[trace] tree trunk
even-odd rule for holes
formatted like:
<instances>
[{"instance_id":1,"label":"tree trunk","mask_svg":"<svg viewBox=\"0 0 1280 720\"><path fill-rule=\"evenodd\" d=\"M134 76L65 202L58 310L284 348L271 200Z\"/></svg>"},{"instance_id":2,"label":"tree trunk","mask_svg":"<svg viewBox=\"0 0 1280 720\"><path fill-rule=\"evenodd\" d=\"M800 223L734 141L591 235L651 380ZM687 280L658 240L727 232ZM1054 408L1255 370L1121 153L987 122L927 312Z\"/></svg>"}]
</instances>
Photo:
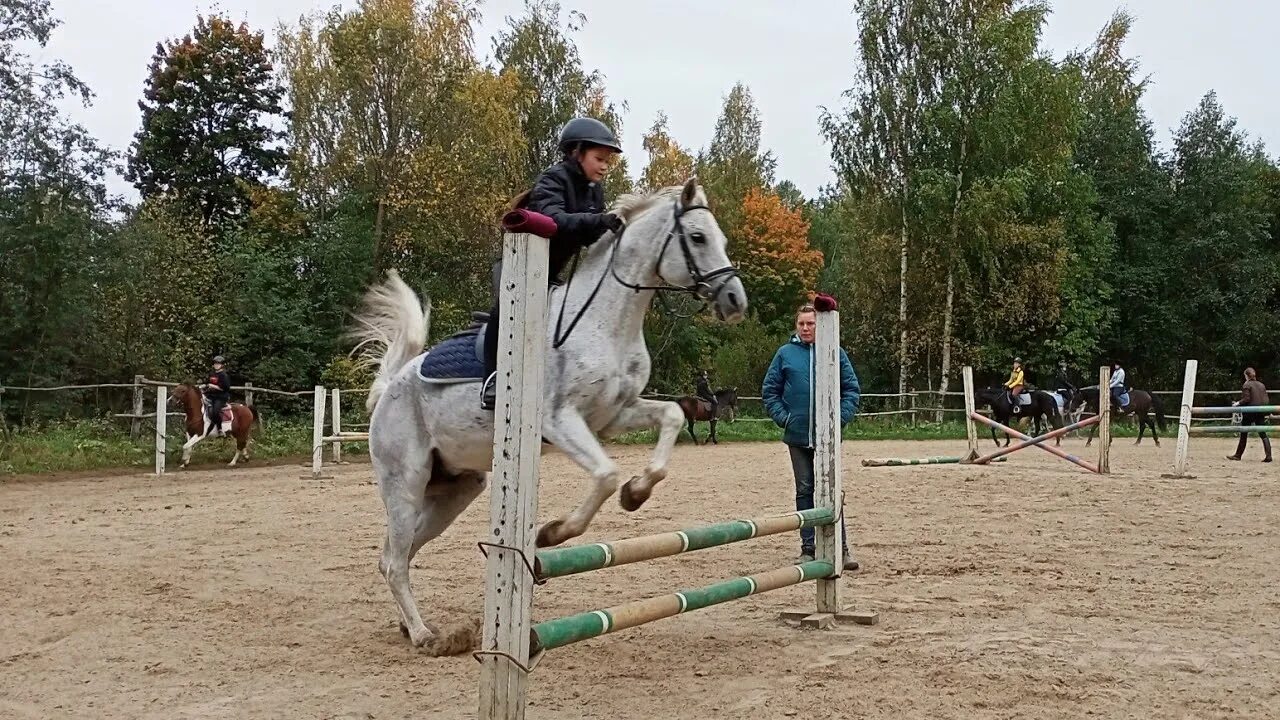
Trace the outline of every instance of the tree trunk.
<instances>
[{"instance_id":1,"label":"tree trunk","mask_svg":"<svg viewBox=\"0 0 1280 720\"><path fill-rule=\"evenodd\" d=\"M947 253L952 256L947 258L947 283L943 322L941 374L940 383L940 399L945 402L951 368L951 348L954 306L955 258L954 254L958 239L958 216L964 178L964 170L967 159L967 136L962 136L960 150L959 165L954 195L948 246ZM940 410L937 414L938 423L943 421L943 414Z\"/></svg>"},{"instance_id":2,"label":"tree trunk","mask_svg":"<svg viewBox=\"0 0 1280 720\"><path fill-rule=\"evenodd\" d=\"M899 381L898 385L899 401L899 409L905 409L905 395L907 388L908 360L907 297L908 245L909 234L908 229L908 189L904 182L902 204L900 247L900 289L898 321L900 330L899 351Z\"/></svg>"},{"instance_id":3,"label":"tree trunk","mask_svg":"<svg viewBox=\"0 0 1280 720\"><path fill-rule=\"evenodd\" d=\"M375 276L380 277L383 273L385 269L384 246L383 237L385 214L385 199L380 197L377 203L374 231L374 260Z\"/></svg>"},{"instance_id":4,"label":"tree trunk","mask_svg":"<svg viewBox=\"0 0 1280 720\"><path fill-rule=\"evenodd\" d=\"M940 408L936 416L936 421L940 423L945 419L941 408L945 407L946 395L949 385L949 376L951 364L951 340L953 317L954 293L954 268L948 265L947 282L944 313L939 391Z\"/></svg>"}]
</instances>

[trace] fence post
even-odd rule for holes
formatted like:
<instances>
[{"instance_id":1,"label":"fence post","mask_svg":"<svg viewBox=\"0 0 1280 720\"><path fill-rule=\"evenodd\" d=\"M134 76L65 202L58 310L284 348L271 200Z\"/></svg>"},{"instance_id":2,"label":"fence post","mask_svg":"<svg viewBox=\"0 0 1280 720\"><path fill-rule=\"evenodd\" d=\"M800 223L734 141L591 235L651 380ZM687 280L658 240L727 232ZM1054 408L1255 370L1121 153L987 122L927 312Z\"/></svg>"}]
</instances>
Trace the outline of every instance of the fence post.
<instances>
[{"instance_id":1,"label":"fence post","mask_svg":"<svg viewBox=\"0 0 1280 720\"><path fill-rule=\"evenodd\" d=\"M490 531L485 540L496 544L487 549L484 615L478 719L483 720L522 720L525 716L527 678L534 579L526 563L534 554L543 403L543 376L547 343L547 310L548 240L531 234L506 234L504 240L499 310L503 329L499 339L494 422L493 468L490 496Z\"/></svg>"},{"instance_id":2,"label":"fence post","mask_svg":"<svg viewBox=\"0 0 1280 720\"><path fill-rule=\"evenodd\" d=\"M244 404L251 407L254 405L255 396L252 382L245 381L244 386Z\"/></svg>"},{"instance_id":3,"label":"fence post","mask_svg":"<svg viewBox=\"0 0 1280 720\"><path fill-rule=\"evenodd\" d=\"M1192 421L1192 408L1194 404L1195 387L1198 368L1198 361L1190 358L1186 363L1181 403L1179 415L1179 425L1173 477L1178 478L1186 478L1189 444L1189 432Z\"/></svg>"},{"instance_id":4,"label":"fence post","mask_svg":"<svg viewBox=\"0 0 1280 720\"><path fill-rule=\"evenodd\" d=\"M319 479L321 474L324 430L324 418L326 395L324 385L314 385L312 468L312 479Z\"/></svg>"},{"instance_id":5,"label":"fence post","mask_svg":"<svg viewBox=\"0 0 1280 720\"><path fill-rule=\"evenodd\" d=\"M974 392L973 368L967 365L962 368L966 428L969 447L969 454L966 460L970 461L979 457L977 429L971 415L976 412L976 406Z\"/></svg>"},{"instance_id":6,"label":"fence post","mask_svg":"<svg viewBox=\"0 0 1280 720\"><path fill-rule=\"evenodd\" d=\"M159 476L164 474L167 448L167 387L161 384L156 386L155 444L155 474Z\"/></svg>"},{"instance_id":7,"label":"fence post","mask_svg":"<svg viewBox=\"0 0 1280 720\"><path fill-rule=\"evenodd\" d=\"M841 472L840 370L839 311L817 312L814 367L815 491L815 506L832 509L836 522L815 528L815 559L832 563L833 575L816 581L816 610L819 615L828 615L833 623L835 614L842 611L840 584L843 562L842 548L844 519L843 494Z\"/></svg>"},{"instance_id":8,"label":"fence post","mask_svg":"<svg viewBox=\"0 0 1280 720\"><path fill-rule=\"evenodd\" d=\"M136 441L141 437L143 415L145 408L145 389L143 383L145 379L143 375L135 374L133 379L132 400L132 417L130 420L130 439Z\"/></svg>"},{"instance_id":9,"label":"fence post","mask_svg":"<svg viewBox=\"0 0 1280 720\"><path fill-rule=\"evenodd\" d=\"M5 390L4 386L0 386L0 434L7 435L7 421L4 409L3 397Z\"/></svg>"},{"instance_id":10,"label":"fence post","mask_svg":"<svg viewBox=\"0 0 1280 720\"><path fill-rule=\"evenodd\" d=\"M332 459L335 464L340 463L342 458L341 439L341 421L340 398L340 389L335 387L331 391L331 401L332 405L331 412L332 435L335 439L332 444Z\"/></svg>"},{"instance_id":11,"label":"fence post","mask_svg":"<svg viewBox=\"0 0 1280 720\"><path fill-rule=\"evenodd\" d=\"M1109 448L1111 441L1110 410L1111 401L1110 384L1110 367L1104 365L1099 368L1099 412L1100 418L1098 438L1100 442L1098 468L1098 474L1109 474Z\"/></svg>"}]
</instances>

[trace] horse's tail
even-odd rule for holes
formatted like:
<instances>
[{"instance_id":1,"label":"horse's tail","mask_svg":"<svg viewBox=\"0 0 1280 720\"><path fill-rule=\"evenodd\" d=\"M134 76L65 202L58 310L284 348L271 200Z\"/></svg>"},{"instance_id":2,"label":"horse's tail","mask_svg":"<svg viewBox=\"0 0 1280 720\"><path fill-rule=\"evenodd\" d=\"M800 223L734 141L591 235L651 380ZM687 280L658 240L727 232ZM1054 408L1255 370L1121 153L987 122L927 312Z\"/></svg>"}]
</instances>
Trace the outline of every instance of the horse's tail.
<instances>
[{"instance_id":1,"label":"horse's tail","mask_svg":"<svg viewBox=\"0 0 1280 720\"><path fill-rule=\"evenodd\" d=\"M358 341L351 355L359 354L366 365L378 367L366 401L367 410L372 411L388 385L392 375L423 350L426 342L430 313L429 300L424 306L395 270L390 270L385 281L370 288L364 297L362 309L354 317L358 326L347 334Z\"/></svg>"},{"instance_id":2,"label":"horse's tail","mask_svg":"<svg viewBox=\"0 0 1280 720\"><path fill-rule=\"evenodd\" d=\"M255 405L248 405L248 409L250 410L252 419L251 424L260 422L260 418L259 413Z\"/></svg>"},{"instance_id":3,"label":"horse's tail","mask_svg":"<svg viewBox=\"0 0 1280 720\"><path fill-rule=\"evenodd\" d=\"M1163 432L1166 428L1166 420L1161 401L1158 396L1154 394L1150 394L1152 408L1158 428Z\"/></svg>"}]
</instances>

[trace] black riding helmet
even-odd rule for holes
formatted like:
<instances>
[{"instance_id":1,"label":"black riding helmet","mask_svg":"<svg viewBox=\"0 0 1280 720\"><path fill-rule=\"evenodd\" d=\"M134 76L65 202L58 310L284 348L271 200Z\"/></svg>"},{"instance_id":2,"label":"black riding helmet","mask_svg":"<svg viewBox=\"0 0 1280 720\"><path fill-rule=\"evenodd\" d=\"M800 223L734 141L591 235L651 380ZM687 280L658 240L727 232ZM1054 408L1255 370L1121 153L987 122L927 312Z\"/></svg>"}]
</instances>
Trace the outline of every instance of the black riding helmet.
<instances>
[{"instance_id":1,"label":"black riding helmet","mask_svg":"<svg viewBox=\"0 0 1280 720\"><path fill-rule=\"evenodd\" d=\"M620 141L611 129L604 123L594 118L588 117L577 117L566 123L560 134L558 146L561 151L567 154L580 144L596 145L606 147L621 153L622 149Z\"/></svg>"}]
</instances>

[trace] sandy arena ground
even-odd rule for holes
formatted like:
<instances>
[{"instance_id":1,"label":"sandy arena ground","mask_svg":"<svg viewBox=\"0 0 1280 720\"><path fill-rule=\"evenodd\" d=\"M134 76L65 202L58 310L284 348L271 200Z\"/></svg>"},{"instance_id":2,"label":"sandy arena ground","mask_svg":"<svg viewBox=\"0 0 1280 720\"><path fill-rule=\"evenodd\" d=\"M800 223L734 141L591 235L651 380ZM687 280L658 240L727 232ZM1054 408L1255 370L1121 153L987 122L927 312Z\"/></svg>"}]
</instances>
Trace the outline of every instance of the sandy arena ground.
<instances>
[{"instance_id":1,"label":"sandy arena ground","mask_svg":"<svg viewBox=\"0 0 1280 720\"><path fill-rule=\"evenodd\" d=\"M1174 440L1160 448L1116 440L1111 477L1095 477L1032 448L997 466L863 469L863 456L957 454L964 442L846 442L846 503L862 571L843 580L848 603L880 612L881 624L823 632L794 630L775 619L779 610L813 603L812 585L789 588L555 650L532 676L530 718L1125 718L1280 718L1280 466L1260 464L1256 439L1242 464L1224 461L1233 440L1193 439L1193 480L1168 480ZM470 656L435 658L413 652L397 630L393 603L376 569L383 529L382 508L367 464L350 464L317 483L299 465L178 472L159 480L145 475L0 481L0 718L472 718L476 711L478 665ZM784 448L775 444L678 447L669 477L643 511L631 516L609 502L584 540L612 539L788 510L794 491ZM551 582L540 590L534 611L539 620L786 565L799 549L791 534ZM426 615L446 624L482 613L483 565L475 544L487 521L487 493L414 562L414 591ZM555 454L544 461L542 517L567 510L585 485L584 474ZM648 448L611 449L628 472L642 467ZM1063 443L1083 454L1083 439Z\"/></svg>"}]
</instances>

